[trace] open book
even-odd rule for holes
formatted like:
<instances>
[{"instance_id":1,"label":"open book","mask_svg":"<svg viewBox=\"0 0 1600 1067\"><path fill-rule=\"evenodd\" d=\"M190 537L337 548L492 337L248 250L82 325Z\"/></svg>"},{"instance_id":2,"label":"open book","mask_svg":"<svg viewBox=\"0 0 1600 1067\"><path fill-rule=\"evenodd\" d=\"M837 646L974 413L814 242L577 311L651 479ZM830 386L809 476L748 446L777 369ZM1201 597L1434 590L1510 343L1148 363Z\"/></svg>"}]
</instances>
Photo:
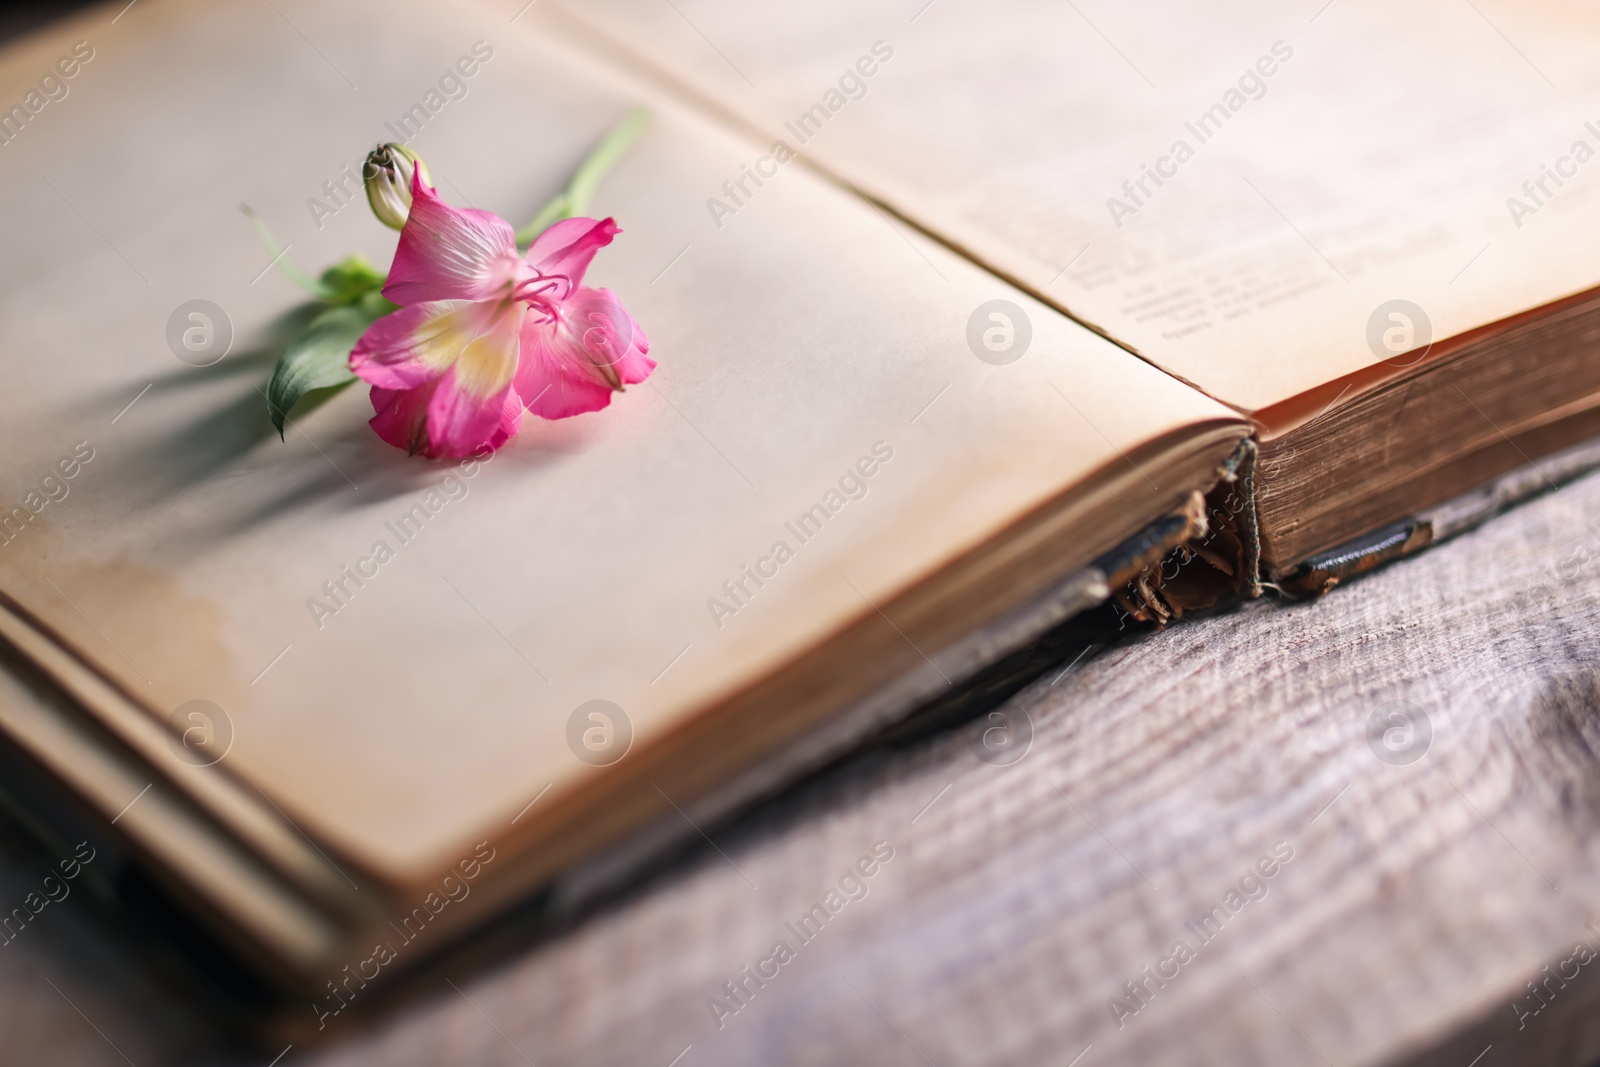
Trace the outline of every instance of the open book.
<instances>
[{"instance_id":1,"label":"open book","mask_svg":"<svg viewBox=\"0 0 1600 1067\"><path fill-rule=\"evenodd\" d=\"M129 12L99 10L12 47L0 62L2 99L15 101L0 150L9 387L0 396L7 502L0 556L1 725L9 759L74 798L44 813L137 862L241 956L312 1003L309 1030L523 901L580 899L662 849L962 686L1085 612L1156 622L1258 593L1261 578L1310 591L1425 543L1586 462L1599 421L1600 363L1591 346L1600 254L1576 237L1600 208L1581 180L1544 181L1540 158L1565 175L1587 133L1516 56L1473 27L1351 6L1253 38L1248 7L1097 27L1054 5L931 6L890 15L831 0L781 13L715 0L684 7L618 0L561 7L407 1L240 7L148 0ZM659 370L600 414L531 424L503 450L452 464L409 458L372 436L365 390L348 390L272 433L262 392L291 293L236 208L247 200L314 269L358 247L383 266L394 250L351 177L373 141L406 140L426 157L445 199L526 218L617 116L643 103L654 123L597 200L625 233L591 268L647 330ZM197 300L232 343L221 360L192 366L171 336ZM1581 68L1563 27L1530 25L1556 78ZM1505 207L1524 174L1539 194L1525 216ZM1355 53L1386 77L1354 77L1342 64Z\"/></svg>"}]
</instances>

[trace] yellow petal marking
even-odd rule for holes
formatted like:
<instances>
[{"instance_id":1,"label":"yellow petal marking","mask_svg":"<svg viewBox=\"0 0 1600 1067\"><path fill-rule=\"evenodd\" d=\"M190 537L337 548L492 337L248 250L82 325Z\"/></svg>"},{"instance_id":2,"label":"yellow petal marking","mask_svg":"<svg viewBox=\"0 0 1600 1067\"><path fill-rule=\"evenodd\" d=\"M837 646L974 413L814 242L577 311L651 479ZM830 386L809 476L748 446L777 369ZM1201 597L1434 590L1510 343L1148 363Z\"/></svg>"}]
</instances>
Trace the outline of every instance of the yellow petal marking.
<instances>
[{"instance_id":1,"label":"yellow petal marking","mask_svg":"<svg viewBox=\"0 0 1600 1067\"><path fill-rule=\"evenodd\" d=\"M473 336L461 346L456 362L455 379L458 387L474 398L486 399L497 394L511 382L516 372L520 347L519 335L527 308L520 301L507 301L478 304L482 315Z\"/></svg>"}]
</instances>

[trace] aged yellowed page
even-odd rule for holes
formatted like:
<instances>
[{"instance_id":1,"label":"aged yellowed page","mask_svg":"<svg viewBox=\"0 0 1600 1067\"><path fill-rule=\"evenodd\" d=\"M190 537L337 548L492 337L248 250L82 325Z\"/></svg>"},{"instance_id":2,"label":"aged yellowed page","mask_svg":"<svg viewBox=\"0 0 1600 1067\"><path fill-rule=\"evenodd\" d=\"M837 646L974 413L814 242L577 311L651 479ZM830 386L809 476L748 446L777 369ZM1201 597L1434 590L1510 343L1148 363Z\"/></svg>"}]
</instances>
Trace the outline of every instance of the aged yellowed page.
<instances>
[{"instance_id":1,"label":"aged yellowed page","mask_svg":"<svg viewBox=\"0 0 1600 1067\"><path fill-rule=\"evenodd\" d=\"M396 880L450 861L487 826L502 828L549 788L548 803L594 779L569 742L576 711L597 698L625 710L636 746L649 745L693 711L751 683L1096 471L1128 471L1140 445L1237 420L1223 408L795 164L718 226L704 201L765 151L519 21L515 9L406 2L227 6L144 0L131 17L84 22L13 53L0 70L2 99L19 98L82 39L71 85L0 148L0 308L9 359L0 404L5 510L20 515L0 546L0 590L166 721L197 699L219 707L232 743L218 766L343 860ZM649 336L658 371L601 412L551 424L533 420L491 461L461 465L412 460L374 437L361 385L296 418L280 443L264 415L269 325L301 298L277 273L237 207L248 201L307 268L318 269L358 248L385 267L395 244L345 178L369 148L404 125L447 199L526 220L616 117L643 100L656 112L653 127L602 189L598 204L625 232L595 260L589 279L616 291ZM234 339L220 362L179 358L168 332L196 299L220 307ZM1107 514L1097 552L1150 516Z\"/></svg>"},{"instance_id":2,"label":"aged yellowed page","mask_svg":"<svg viewBox=\"0 0 1600 1067\"><path fill-rule=\"evenodd\" d=\"M1425 1L1403 4L1366 0L1207 3L1014 0L979 4L916 0L886 5L833 0L774 8L727 1L587 0L563 5L639 59L745 120L769 142L780 141L1176 375L1243 410L1256 411L1346 374L1464 332L1600 283L1600 82L1600 23L1591 7ZM732 226L747 192L736 184L703 208Z\"/></svg>"}]
</instances>

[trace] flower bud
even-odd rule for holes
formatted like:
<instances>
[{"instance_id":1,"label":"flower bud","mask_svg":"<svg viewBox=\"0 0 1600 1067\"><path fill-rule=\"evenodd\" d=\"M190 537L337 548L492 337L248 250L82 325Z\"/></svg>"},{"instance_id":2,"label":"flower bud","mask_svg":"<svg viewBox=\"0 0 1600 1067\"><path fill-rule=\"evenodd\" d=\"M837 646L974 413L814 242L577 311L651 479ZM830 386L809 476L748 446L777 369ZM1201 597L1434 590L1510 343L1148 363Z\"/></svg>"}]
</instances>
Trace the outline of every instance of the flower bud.
<instances>
[{"instance_id":1,"label":"flower bud","mask_svg":"<svg viewBox=\"0 0 1600 1067\"><path fill-rule=\"evenodd\" d=\"M379 145L367 156L363 171L366 193L373 212L382 223L396 230L402 229L407 219L412 201L413 172L419 170L422 182L431 189L433 184L427 166L420 156L407 146L391 143Z\"/></svg>"}]
</instances>

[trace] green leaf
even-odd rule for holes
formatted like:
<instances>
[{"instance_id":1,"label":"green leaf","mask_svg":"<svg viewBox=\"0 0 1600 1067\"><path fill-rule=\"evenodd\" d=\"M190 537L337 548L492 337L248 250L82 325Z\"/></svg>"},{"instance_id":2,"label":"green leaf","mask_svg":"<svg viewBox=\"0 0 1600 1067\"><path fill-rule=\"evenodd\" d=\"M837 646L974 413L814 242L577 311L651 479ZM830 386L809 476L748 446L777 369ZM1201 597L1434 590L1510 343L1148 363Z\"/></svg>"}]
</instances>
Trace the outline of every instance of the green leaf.
<instances>
[{"instance_id":1,"label":"green leaf","mask_svg":"<svg viewBox=\"0 0 1600 1067\"><path fill-rule=\"evenodd\" d=\"M324 270L320 280L328 293L327 299L334 304L354 304L370 293L380 291L386 276L378 272L364 256L358 253L349 256L339 263Z\"/></svg>"},{"instance_id":2,"label":"green leaf","mask_svg":"<svg viewBox=\"0 0 1600 1067\"><path fill-rule=\"evenodd\" d=\"M332 300L332 291L318 281L311 278L287 256L288 248L279 246L262 220L249 205L241 204L240 209L250 220L273 262L288 280L314 297L324 300Z\"/></svg>"},{"instance_id":3,"label":"green leaf","mask_svg":"<svg viewBox=\"0 0 1600 1067\"><path fill-rule=\"evenodd\" d=\"M305 330L289 344L276 366L267 390L269 412L274 426L283 437L286 414L307 394L315 390L345 385L356 379L349 367L349 354L356 342L382 311L369 315L370 302L363 297L361 305L333 307L323 312L310 322Z\"/></svg>"},{"instance_id":4,"label":"green leaf","mask_svg":"<svg viewBox=\"0 0 1600 1067\"><path fill-rule=\"evenodd\" d=\"M400 306L391 302L378 291L374 290L363 294L357 303L358 307L368 316L369 322L398 310Z\"/></svg>"}]
</instances>

